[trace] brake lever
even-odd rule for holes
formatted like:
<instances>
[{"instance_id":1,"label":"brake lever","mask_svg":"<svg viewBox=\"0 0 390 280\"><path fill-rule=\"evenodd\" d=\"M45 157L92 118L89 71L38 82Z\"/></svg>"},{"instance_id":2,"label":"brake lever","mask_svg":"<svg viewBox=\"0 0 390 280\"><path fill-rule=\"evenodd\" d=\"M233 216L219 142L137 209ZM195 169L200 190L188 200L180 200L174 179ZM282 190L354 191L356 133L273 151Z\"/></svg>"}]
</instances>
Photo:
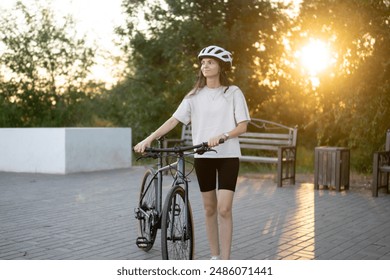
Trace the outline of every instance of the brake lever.
<instances>
[{"instance_id":1,"label":"brake lever","mask_svg":"<svg viewBox=\"0 0 390 280\"><path fill-rule=\"evenodd\" d=\"M140 155L142 156L137 157L136 160L136 161L140 161L139 160L147 157Z\"/></svg>"},{"instance_id":2,"label":"brake lever","mask_svg":"<svg viewBox=\"0 0 390 280\"><path fill-rule=\"evenodd\" d=\"M203 153L211 151L216 153L218 152L214 149L209 148L205 149L204 148L200 148L196 150L195 149L195 153L199 154L200 155L205 154Z\"/></svg>"},{"instance_id":3,"label":"brake lever","mask_svg":"<svg viewBox=\"0 0 390 280\"><path fill-rule=\"evenodd\" d=\"M137 161L144 158L150 158L157 159L158 157L159 156L155 153L151 153L147 152L149 153L145 153L138 157L136 160Z\"/></svg>"},{"instance_id":4,"label":"brake lever","mask_svg":"<svg viewBox=\"0 0 390 280\"><path fill-rule=\"evenodd\" d=\"M199 149L194 150L194 153L201 155L205 153L204 149L201 148Z\"/></svg>"}]
</instances>

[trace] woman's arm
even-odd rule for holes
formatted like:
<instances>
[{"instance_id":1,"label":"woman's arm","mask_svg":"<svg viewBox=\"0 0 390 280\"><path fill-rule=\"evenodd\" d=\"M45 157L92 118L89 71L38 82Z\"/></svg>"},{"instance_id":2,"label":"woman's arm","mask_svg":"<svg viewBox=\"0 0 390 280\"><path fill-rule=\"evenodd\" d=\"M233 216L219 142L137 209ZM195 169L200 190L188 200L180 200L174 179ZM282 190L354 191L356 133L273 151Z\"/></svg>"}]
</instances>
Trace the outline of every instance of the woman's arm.
<instances>
[{"instance_id":1,"label":"woman's arm","mask_svg":"<svg viewBox=\"0 0 390 280\"><path fill-rule=\"evenodd\" d=\"M231 131L225 133L229 134L229 138L233 138L237 137L242 134L246 132L247 130L247 126L249 122L250 121L245 121L238 123L238 125Z\"/></svg>"},{"instance_id":2,"label":"woman's arm","mask_svg":"<svg viewBox=\"0 0 390 280\"><path fill-rule=\"evenodd\" d=\"M247 131L247 126L249 121L244 121L237 124L237 125L233 130L225 132L226 133L229 135L229 138L234 138L239 136ZM221 139L225 139L226 141L226 137L224 134L220 134L222 135L219 135L210 139L209 139L208 143L210 147L218 146L219 144L219 140Z\"/></svg>"},{"instance_id":3,"label":"woman's arm","mask_svg":"<svg viewBox=\"0 0 390 280\"><path fill-rule=\"evenodd\" d=\"M140 153L144 152L144 151L146 147L150 147L152 142L156 139L163 136L172 130L179 122L176 118L172 117L171 117L162 125L155 131L149 136L139 143L134 147L134 151Z\"/></svg>"}]
</instances>

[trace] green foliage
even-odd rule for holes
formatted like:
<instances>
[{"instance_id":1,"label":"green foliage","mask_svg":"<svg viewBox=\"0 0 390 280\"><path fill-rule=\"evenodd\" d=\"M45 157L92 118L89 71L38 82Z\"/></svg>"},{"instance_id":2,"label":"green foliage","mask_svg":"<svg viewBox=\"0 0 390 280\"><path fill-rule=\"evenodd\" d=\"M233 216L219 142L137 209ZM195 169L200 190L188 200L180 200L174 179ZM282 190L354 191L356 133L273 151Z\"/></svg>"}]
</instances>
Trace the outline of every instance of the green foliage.
<instances>
[{"instance_id":1,"label":"green foliage","mask_svg":"<svg viewBox=\"0 0 390 280\"><path fill-rule=\"evenodd\" d=\"M270 94L266 87L260 88L258 76L265 72L265 76L275 80L276 73L270 70L269 62L277 60L278 55L282 50L280 38L281 33L277 32L277 26L287 24L285 17L281 15L281 11L266 1L218 0L220 1L166 1L164 5L157 1L124 1L123 5L128 17L127 25L117 30L125 43L122 48L128 53L129 74L124 83L111 92L106 104L127 104L124 108L116 114L114 122L133 127L135 141L140 140L164 122L174 111L182 99L192 88L199 68L196 54L204 47L212 44L221 45L234 53L234 68L230 76L244 91L254 116L260 105ZM135 24L143 13L148 26L147 30L139 30ZM265 49L259 48L266 45Z\"/></svg>"},{"instance_id":2,"label":"green foliage","mask_svg":"<svg viewBox=\"0 0 390 280\"><path fill-rule=\"evenodd\" d=\"M390 53L389 2L381 0L305 0L301 3L299 17L289 17L280 1L242 0L153 0L123 0L123 6L128 22L117 29L128 67L121 82L111 90L98 95L102 88L88 80L89 69L94 63L95 50L86 46L85 39L77 36L72 18L57 19L49 8L37 4L35 9L18 2L13 12L1 16L0 29L0 41L4 50L0 57L0 126L59 126L82 125L98 122L104 125L128 126L133 128L134 143L139 141L154 130L170 117L185 95L191 90L199 70L197 54L203 47L213 44L220 45L233 52L233 68L229 75L233 83L239 86L245 94L252 118L262 118L292 126L298 125L302 157L297 160L305 170L310 164L310 154L316 145L346 146L351 148L352 165L359 171L370 172L373 151L382 149L386 131L390 126ZM312 38L320 39L330 46L334 60L325 71L317 74L318 86L311 82L312 78L299 62L296 53ZM178 129L168 137L178 137ZM144 18L146 25L140 23L140 17Z\"/></svg>"},{"instance_id":3,"label":"green foliage","mask_svg":"<svg viewBox=\"0 0 390 280\"><path fill-rule=\"evenodd\" d=\"M301 4L299 17L290 17L283 11L287 8L272 1L239 0L145 1L126 0L122 2L128 17L127 25L117 29L122 38L123 48L127 53L129 71L125 81L106 96L104 103L111 107L115 114L108 114L112 122L133 127L136 142L156 128L171 115L185 94L190 90L195 79L194 75L198 70L196 55L202 47L213 44L220 45L232 51L234 68L230 75L235 84L241 87L246 97L252 117L264 118L291 126L299 125L299 144L306 154L300 159L305 170L311 159L307 152L313 150L316 145L350 146L353 166L359 171L367 172L371 169L372 152L381 148L386 130L390 123L390 94L389 90L390 54L388 50L390 37L388 1L376 0L365 1L357 0L336 1L332 0L305 0ZM310 74L297 62L296 54L311 38L316 38L328 43L331 48L335 62L325 71L317 75L321 86L312 85ZM140 15L144 15L148 27L141 29L137 25Z\"/></svg>"},{"instance_id":4,"label":"green foliage","mask_svg":"<svg viewBox=\"0 0 390 280\"><path fill-rule=\"evenodd\" d=\"M350 0L346 1L312 1L306 0L302 6L301 13L298 22L301 27L300 34L305 33L307 37L317 37L330 42L335 53L337 60L331 69L320 77L321 85L312 95L310 103L314 105L309 117L317 136L317 143L321 145L344 146L350 147L352 151L351 155L354 168L363 172L371 172L372 153L383 146L386 131L390 126L390 90L389 86L390 76L390 53L388 49L390 42L390 24L389 20L390 8L389 3L381 0L371 1Z\"/></svg>"},{"instance_id":5,"label":"green foliage","mask_svg":"<svg viewBox=\"0 0 390 280\"><path fill-rule=\"evenodd\" d=\"M64 18L62 22L56 22L54 13L47 7L41 6L39 2L35 2L37 9L29 7L18 1L13 11L2 15L0 25L0 40L4 46L4 51L1 55L0 60L2 71L0 78L0 105L2 109L0 115L0 126L18 127L27 126L60 126L77 125L90 120L91 92L95 91L97 86L88 82L87 77L90 68L93 64L94 53L93 49L86 47L84 38L77 39L74 23L70 17Z\"/></svg>"}]
</instances>

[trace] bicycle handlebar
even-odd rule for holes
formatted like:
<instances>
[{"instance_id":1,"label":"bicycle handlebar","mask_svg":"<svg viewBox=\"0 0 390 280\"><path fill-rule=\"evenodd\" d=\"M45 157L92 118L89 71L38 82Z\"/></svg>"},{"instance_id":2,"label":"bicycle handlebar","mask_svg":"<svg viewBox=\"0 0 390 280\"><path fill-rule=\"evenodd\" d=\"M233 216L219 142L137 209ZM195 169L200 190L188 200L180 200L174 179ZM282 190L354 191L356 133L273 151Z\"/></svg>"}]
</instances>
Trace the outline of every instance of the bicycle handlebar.
<instances>
[{"instance_id":1,"label":"bicycle handlebar","mask_svg":"<svg viewBox=\"0 0 390 280\"><path fill-rule=\"evenodd\" d=\"M157 158L157 154L166 153L173 153L178 154L183 153L187 151L193 150L193 153L202 154L205 152L210 151L214 151L209 147L208 142L204 142L202 143L197 145L189 146L179 146L167 148L159 148L149 147L145 148L145 153L146 155L141 156L141 158L146 157L148 157ZM224 143L224 139L220 139L219 142L220 144Z\"/></svg>"}]
</instances>

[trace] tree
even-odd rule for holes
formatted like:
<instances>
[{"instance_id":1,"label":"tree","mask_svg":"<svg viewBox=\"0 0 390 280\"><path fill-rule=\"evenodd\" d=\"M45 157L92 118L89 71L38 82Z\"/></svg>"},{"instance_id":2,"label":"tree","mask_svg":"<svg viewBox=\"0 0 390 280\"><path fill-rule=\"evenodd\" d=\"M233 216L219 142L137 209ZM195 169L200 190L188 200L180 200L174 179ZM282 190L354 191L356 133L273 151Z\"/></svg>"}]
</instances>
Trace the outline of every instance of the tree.
<instances>
[{"instance_id":1,"label":"tree","mask_svg":"<svg viewBox=\"0 0 390 280\"><path fill-rule=\"evenodd\" d=\"M278 30L280 26L287 24L286 18L277 7L265 1L220 0L216 1L199 0L195 1L141 1L129 0L122 2L128 17L127 25L117 29L118 34L122 36L123 48L128 54L128 60L129 72L125 82L114 89L108 97L111 102L126 104L122 113L116 114L114 122L119 121L124 125L129 125L134 128L135 141L139 140L155 128L171 115L186 93L190 91L196 78L196 74L199 69L197 58L197 54L203 47L213 44L221 45L234 53L234 68L231 74L232 80L242 88L247 97L253 116L256 116L259 106L271 93L266 86L261 85L259 77L274 80L277 73L272 71L272 62L278 62L278 53L282 52L281 42ZM136 26L142 13L149 28L142 30Z\"/></svg>"},{"instance_id":2,"label":"tree","mask_svg":"<svg viewBox=\"0 0 390 280\"><path fill-rule=\"evenodd\" d=\"M389 86L390 56L388 49L390 42L390 30L389 26L390 2L381 0L372 0L368 1L354 0L339 1L329 0L325 1L307 0L302 3L301 11L296 23L295 31L290 39L297 45L305 38L319 38L330 43L337 59L328 71L319 76L321 84L318 88L309 93L305 100L313 107L309 108L308 119L316 131L318 145L346 146L351 148L354 167L360 171L371 172L372 152L379 149L384 142L385 133L390 123L390 90Z\"/></svg>"},{"instance_id":3,"label":"tree","mask_svg":"<svg viewBox=\"0 0 390 280\"><path fill-rule=\"evenodd\" d=\"M92 92L96 91L96 85L92 85L87 79L90 67L94 64L94 50L86 45L84 37L78 38L72 17L62 18L62 22L55 20L55 16L49 7L42 6L39 2L35 3L37 8L28 7L19 0L15 6L13 11L2 15L0 25L0 40L4 46L4 50L0 58L1 71L0 82L1 107L0 122L1 126L59 126L76 125L89 118L87 107Z\"/></svg>"},{"instance_id":4,"label":"tree","mask_svg":"<svg viewBox=\"0 0 390 280\"><path fill-rule=\"evenodd\" d=\"M347 0L343 1L329 0L306 0L302 2L299 15L291 18L280 1L233 0L147 1L125 0L123 5L128 17L127 25L118 29L127 52L129 69L126 80L105 97L107 104L116 103L114 121L134 128L135 142L149 133L170 116L185 94L190 90L194 80L194 74L198 69L197 54L202 47L213 44L221 45L232 51L234 68L231 74L232 80L243 89L252 117L261 117L292 126L297 124L300 130L299 142L311 148L316 145L332 145L347 146L352 149L352 162L359 171L370 171L372 151L379 149L390 121L389 105L389 22L389 2L382 0ZM296 53L311 38L321 39L333 47L335 62L325 71L316 75L321 84L315 85L312 78L302 68L297 60ZM140 29L137 23L143 13L148 28Z\"/></svg>"}]
</instances>

